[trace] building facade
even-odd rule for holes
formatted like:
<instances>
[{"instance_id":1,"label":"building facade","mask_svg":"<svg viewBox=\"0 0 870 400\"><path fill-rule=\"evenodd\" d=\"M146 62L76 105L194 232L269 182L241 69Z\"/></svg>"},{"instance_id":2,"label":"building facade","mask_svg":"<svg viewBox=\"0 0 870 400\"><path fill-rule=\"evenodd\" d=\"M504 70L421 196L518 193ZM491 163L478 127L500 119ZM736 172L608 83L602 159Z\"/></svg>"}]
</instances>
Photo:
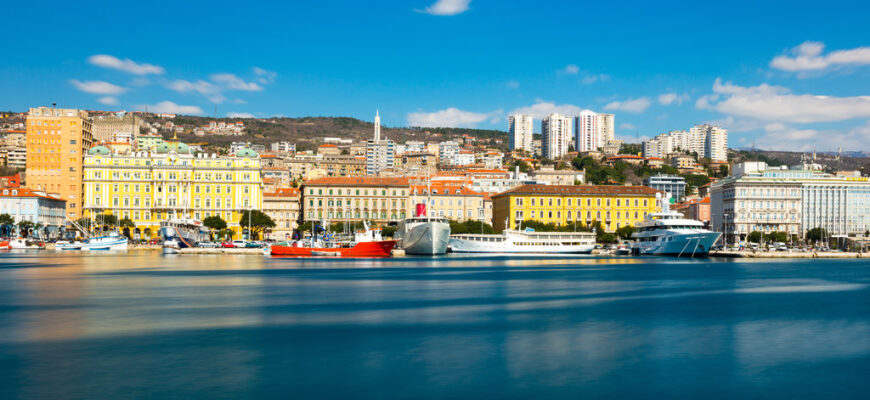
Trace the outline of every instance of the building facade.
<instances>
[{"instance_id":1,"label":"building facade","mask_svg":"<svg viewBox=\"0 0 870 400\"><path fill-rule=\"evenodd\" d=\"M87 112L81 110L40 107L30 109L27 117L26 136L27 145L26 174L27 186L34 190L55 194L66 201L66 211L68 218L75 220L81 216L83 191L82 170L82 163L85 153L93 146L92 126Z\"/></svg>"},{"instance_id":2,"label":"building facade","mask_svg":"<svg viewBox=\"0 0 870 400\"><path fill-rule=\"evenodd\" d=\"M59 231L65 224L65 215L66 201L57 196L51 195L43 191L36 191L25 188L4 188L0 193L0 214L9 214L15 222L28 221L38 226L41 234L45 233L47 237L57 237Z\"/></svg>"},{"instance_id":3,"label":"building facade","mask_svg":"<svg viewBox=\"0 0 870 400\"><path fill-rule=\"evenodd\" d=\"M421 184L411 185L411 213L417 204L427 204L427 211L431 217L441 217L461 222L470 220L481 221L491 225L492 211L491 200L487 194L473 191L461 184L442 182L427 185Z\"/></svg>"},{"instance_id":4,"label":"building facade","mask_svg":"<svg viewBox=\"0 0 870 400\"><path fill-rule=\"evenodd\" d=\"M655 195L658 191L644 186L570 186L541 185L524 185L492 196L493 204L493 227L497 230L508 228L517 229L523 220L532 220L559 225L577 224L579 226L590 226L600 221L606 231L612 232L621 227L629 225L633 226L642 221L650 213L656 211Z\"/></svg>"},{"instance_id":5,"label":"building facade","mask_svg":"<svg viewBox=\"0 0 870 400\"><path fill-rule=\"evenodd\" d=\"M381 224L393 223L403 220L409 215L411 205L410 194L410 185L407 178L368 177L325 177L305 182L302 187L303 213L304 221L360 222L364 220Z\"/></svg>"},{"instance_id":6,"label":"building facade","mask_svg":"<svg viewBox=\"0 0 870 400\"><path fill-rule=\"evenodd\" d=\"M509 148L511 151L518 150L532 151L533 129L533 119L531 115L521 114L516 114L508 116L509 128Z\"/></svg>"},{"instance_id":7,"label":"building facade","mask_svg":"<svg viewBox=\"0 0 870 400\"><path fill-rule=\"evenodd\" d=\"M559 114L550 114L548 117L542 120L542 157L549 159L558 159L568 153L568 147L573 135L572 124L572 119Z\"/></svg>"},{"instance_id":8,"label":"building facade","mask_svg":"<svg viewBox=\"0 0 870 400\"><path fill-rule=\"evenodd\" d=\"M95 142L99 143L104 142L113 142L120 138L126 138L129 143L134 142L139 133L142 122L140 118L132 114L119 113L117 114L94 116L92 123L92 134Z\"/></svg>"},{"instance_id":9,"label":"building facade","mask_svg":"<svg viewBox=\"0 0 870 400\"><path fill-rule=\"evenodd\" d=\"M686 183L684 178L680 176L659 174L659 175L651 176L644 179L644 185L652 188L656 190L671 194L672 198L674 202L680 202L684 198L686 189Z\"/></svg>"},{"instance_id":10,"label":"building facade","mask_svg":"<svg viewBox=\"0 0 870 400\"><path fill-rule=\"evenodd\" d=\"M171 218L190 218L202 220L210 216L218 216L225 220L235 235L242 235L239 220L243 211L263 209L263 203L260 159L257 153L249 149L241 150L233 156L221 156L214 154L192 153L186 144L177 142L166 142L157 147L154 152L138 152L127 154L113 154L107 147L99 146L90 149L84 161L85 203L85 217L93 220L99 214L113 214L119 219L128 218L136 225L131 231L148 237L157 235L160 222Z\"/></svg>"},{"instance_id":11,"label":"building facade","mask_svg":"<svg viewBox=\"0 0 870 400\"><path fill-rule=\"evenodd\" d=\"M281 240L286 240L293 239L292 234L297 227L301 216L301 191L296 188L277 188L275 191L263 193L263 206L262 211L270 217L275 223L275 227L265 234L266 239Z\"/></svg>"}]
</instances>

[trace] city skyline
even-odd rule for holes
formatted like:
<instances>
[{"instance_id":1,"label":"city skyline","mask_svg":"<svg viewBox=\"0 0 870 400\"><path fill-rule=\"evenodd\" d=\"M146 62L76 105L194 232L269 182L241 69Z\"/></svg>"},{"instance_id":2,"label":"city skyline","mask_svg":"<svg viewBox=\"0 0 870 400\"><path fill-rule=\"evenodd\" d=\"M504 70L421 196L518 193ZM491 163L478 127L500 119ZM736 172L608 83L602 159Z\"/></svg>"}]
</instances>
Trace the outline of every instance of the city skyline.
<instances>
[{"instance_id":1,"label":"city skyline","mask_svg":"<svg viewBox=\"0 0 870 400\"><path fill-rule=\"evenodd\" d=\"M799 5L783 10L772 4L734 3L726 9L709 4L672 12L638 2L629 6L547 3L428 0L371 4L278 4L229 11L197 4L130 10L120 6L84 8L60 3L47 5L58 12L43 15L42 29L27 29L26 18L10 19L7 55L0 63L0 108L20 111L57 102L59 107L113 110L145 110L211 116L216 108L218 117L347 116L368 120L378 108L385 126L449 126L507 130L509 113L527 113L534 117L533 129L539 134L542 117L557 112L573 118L583 109L616 114L616 138L635 141L709 122L729 129L729 146L785 150L870 150L870 99L865 82L870 75L870 44L862 41L868 29L859 22L865 5L830 5L822 10ZM507 29L503 23L520 15L531 26L545 22L549 29ZM563 24L579 13L612 16L608 18L587 18L581 26ZM130 23L150 28L153 40L140 41L138 29L129 30ZM33 11L20 3L9 6L9 15L30 15ZM691 29L699 19L722 29ZM333 24L302 18L330 14ZM102 23L82 26L81 18L94 18Z\"/></svg>"}]
</instances>

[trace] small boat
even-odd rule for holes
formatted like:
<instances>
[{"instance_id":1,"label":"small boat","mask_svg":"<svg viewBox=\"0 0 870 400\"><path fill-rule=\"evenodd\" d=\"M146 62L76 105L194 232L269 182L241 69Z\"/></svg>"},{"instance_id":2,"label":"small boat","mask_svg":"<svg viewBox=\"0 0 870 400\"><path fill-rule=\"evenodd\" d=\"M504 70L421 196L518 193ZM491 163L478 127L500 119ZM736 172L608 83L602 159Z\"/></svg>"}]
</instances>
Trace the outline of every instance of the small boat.
<instances>
[{"instance_id":1,"label":"small boat","mask_svg":"<svg viewBox=\"0 0 870 400\"><path fill-rule=\"evenodd\" d=\"M614 254L622 256L631 254L631 248L623 244L621 245L620 245L614 250Z\"/></svg>"},{"instance_id":2,"label":"small boat","mask_svg":"<svg viewBox=\"0 0 870 400\"><path fill-rule=\"evenodd\" d=\"M10 242L7 240L0 240L0 250L7 250L11 249Z\"/></svg>"},{"instance_id":3,"label":"small boat","mask_svg":"<svg viewBox=\"0 0 870 400\"><path fill-rule=\"evenodd\" d=\"M522 231L507 229L501 234L462 234L452 235L449 243L450 251L456 253L512 253L535 254L590 254L595 247L595 233L589 232L536 232L529 227Z\"/></svg>"},{"instance_id":4,"label":"small boat","mask_svg":"<svg viewBox=\"0 0 870 400\"><path fill-rule=\"evenodd\" d=\"M126 237L122 236L116 232L113 232L107 235L98 237L92 237L84 241L66 242L57 242L55 247L57 251L81 250L82 251L116 250L127 250L128 240Z\"/></svg>"},{"instance_id":5,"label":"small boat","mask_svg":"<svg viewBox=\"0 0 870 400\"><path fill-rule=\"evenodd\" d=\"M37 250L45 248L45 244L41 241L31 240L21 238L11 239L13 240L8 241L7 245L9 249L24 249Z\"/></svg>"}]
</instances>

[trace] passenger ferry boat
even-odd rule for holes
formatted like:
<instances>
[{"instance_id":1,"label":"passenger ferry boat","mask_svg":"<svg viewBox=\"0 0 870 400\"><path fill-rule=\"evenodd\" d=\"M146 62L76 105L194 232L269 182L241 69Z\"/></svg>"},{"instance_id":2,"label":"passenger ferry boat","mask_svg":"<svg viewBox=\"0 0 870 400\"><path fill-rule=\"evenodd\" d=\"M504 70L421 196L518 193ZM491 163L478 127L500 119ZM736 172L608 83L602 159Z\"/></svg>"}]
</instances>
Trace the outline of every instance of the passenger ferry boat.
<instances>
[{"instance_id":1,"label":"passenger ferry boat","mask_svg":"<svg viewBox=\"0 0 870 400\"><path fill-rule=\"evenodd\" d=\"M649 214L644 221L638 224L637 229L633 236L632 253L638 255L685 256L693 257L700 256L706 256L714 244L720 238L721 233L711 231L705 228L703 223L697 220L687 219L681 214L669 209L670 194L663 198L660 193L655 196L661 207L661 212Z\"/></svg>"},{"instance_id":2,"label":"passenger ferry boat","mask_svg":"<svg viewBox=\"0 0 870 400\"><path fill-rule=\"evenodd\" d=\"M535 254L590 254L595 247L595 233L589 232L536 232L530 228L522 231L509 229L500 234L463 234L451 235L449 243L449 251L456 253L512 253Z\"/></svg>"},{"instance_id":3,"label":"passenger ferry boat","mask_svg":"<svg viewBox=\"0 0 870 400\"><path fill-rule=\"evenodd\" d=\"M164 241L164 249L170 249L191 248L196 247L198 243L209 239L209 230L198 220L183 218L185 219L172 219L161 222L159 232ZM168 253L172 252L164 250Z\"/></svg>"}]
</instances>

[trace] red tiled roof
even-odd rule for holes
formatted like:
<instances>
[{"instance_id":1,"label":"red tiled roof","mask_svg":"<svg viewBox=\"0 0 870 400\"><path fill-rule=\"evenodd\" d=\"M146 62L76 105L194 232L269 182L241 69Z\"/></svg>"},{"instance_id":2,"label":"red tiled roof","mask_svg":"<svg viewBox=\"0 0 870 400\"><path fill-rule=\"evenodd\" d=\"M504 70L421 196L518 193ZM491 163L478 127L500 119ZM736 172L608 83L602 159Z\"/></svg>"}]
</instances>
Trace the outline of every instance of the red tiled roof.
<instances>
[{"instance_id":1,"label":"red tiled roof","mask_svg":"<svg viewBox=\"0 0 870 400\"><path fill-rule=\"evenodd\" d=\"M297 188L276 188L275 192L271 192L263 193L263 197L298 197L302 192Z\"/></svg>"},{"instance_id":2,"label":"red tiled roof","mask_svg":"<svg viewBox=\"0 0 870 400\"><path fill-rule=\"evenodd\" d=\"M49 199L61 201L66 201L66 200L53 196L45 194L45 192L38 192L31 189L25 188L9 188L0 190L0 196L5 197L36 197Z\"/></svg>"},{"instance_id":3,"label":"red tiled roof","mask_svg":"<svg viewBox=\"0 0 870 400\"><path fill-rule=\"evenodd\" d=\"M319 148L335 148L338 146L334 144L322 144L324 145L320 145Z\"/></svg>"},{"instance_id":4,"label":"red tiled roof","mask_svg":"<svg viewBox=\"0 0 870 400\"><path fill-rule=\"evenodd\" d=\"M644 186L590 185L533 185L527 184L496 194L491 197L496 198L511 195L614 195L630 195L653 196L660 191Z\"/></svg>"},{"instance_id":5,"label":"red tiled roof","mask_svg":"<svg viewBox=\"0 0 870 400\"><path fill-rule=\"evenodd\" d=\"M478 196L484 197L485 193L474 191L465 186L451 182L446 182L443 181L439 182L434 182L430 185L434 195L447 195ZM415 191L419 196L429 189L430 186L425 184L417 184L411 185L412 193ZM459 193L455 192L459 189Z\"/></svg>"}]
</instances>

